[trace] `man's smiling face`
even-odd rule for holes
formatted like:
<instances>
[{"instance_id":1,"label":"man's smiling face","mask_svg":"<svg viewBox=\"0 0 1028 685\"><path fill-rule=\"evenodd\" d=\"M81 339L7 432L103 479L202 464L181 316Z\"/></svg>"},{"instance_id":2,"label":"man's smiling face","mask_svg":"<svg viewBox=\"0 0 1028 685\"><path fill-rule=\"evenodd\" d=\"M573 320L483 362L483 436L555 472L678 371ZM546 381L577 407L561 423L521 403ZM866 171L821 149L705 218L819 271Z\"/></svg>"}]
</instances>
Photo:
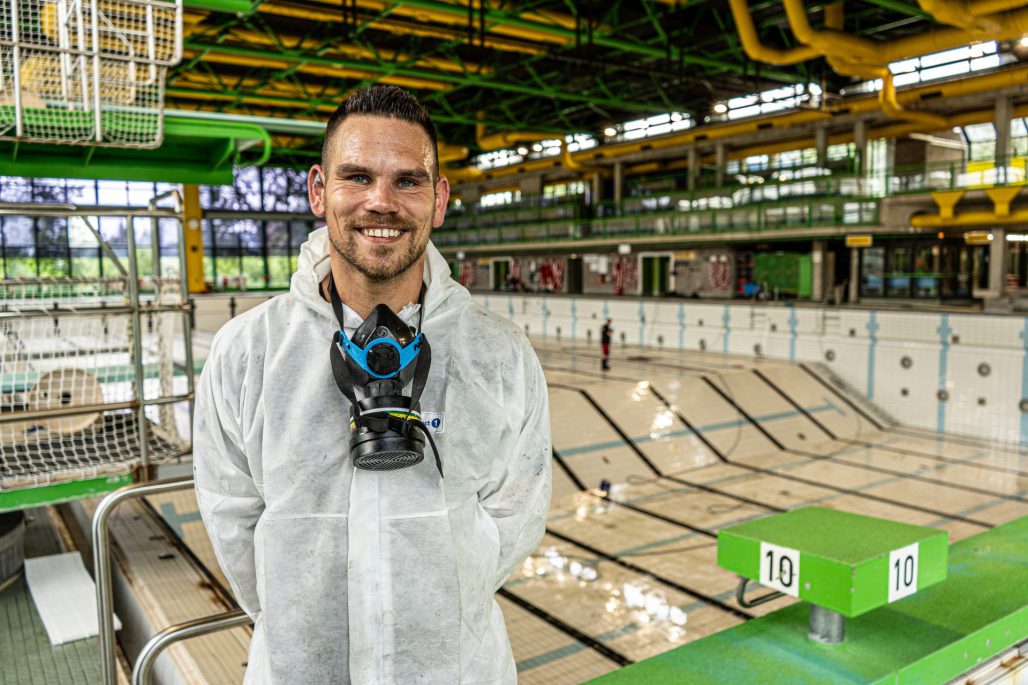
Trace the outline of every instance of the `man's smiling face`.
<instances>
[{"instance_id":1,"label":"man's smiling face","mask_svg":"<svg viewBox=\"0 0 1028 685\"><path fill-rule=\"evenodd\" d=\"M321 173L324 178L323 189L312 183L310 194L312 209L317 216L324 216L333 248L351 268L373 282L388 282L419 263L433 228L442 225L450 189L445 178L438 177L431 140L420 126L401 120L378 116L353 115L345 119L333 134Z\"/></svg>"}]
</instances>

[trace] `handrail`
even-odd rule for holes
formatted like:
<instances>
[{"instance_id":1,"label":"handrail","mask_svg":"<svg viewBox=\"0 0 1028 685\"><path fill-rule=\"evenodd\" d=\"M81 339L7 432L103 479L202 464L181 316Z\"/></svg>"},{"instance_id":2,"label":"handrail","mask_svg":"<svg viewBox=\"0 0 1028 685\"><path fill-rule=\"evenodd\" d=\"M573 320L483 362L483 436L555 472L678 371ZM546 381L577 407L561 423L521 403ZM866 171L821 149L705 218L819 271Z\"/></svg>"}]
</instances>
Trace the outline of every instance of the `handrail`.
<instances>
[{"instance_id":1,"label":"handrail","mask_svg":"<svg viewBox=\"0 0 1028 685\"><path fill-rule=\"evenodd\" d=\"M234 610L184 622L170 626L153 636L141 650L132 671L131 685L150 685L153 670L157 659L166 648L179 641L249 624L252 620L243 610Z\"/></svg>"},{"instance_id":2,"label":"handrail","mask_svg":"<svg viewBox=\"0 0 1028 685\"><path fill-rule=\"evenodd\" d=\"M108 521L115 508L125 500L191 488L194 484L193 478L186 476L159 481L129 485L114 491L103 498L94 513L92 521L92 535L94 570L97 592L97 613L99 634L101 685L116 685L115 636L113 616L113 600L111 588L110 537Z\"/></svg>"}]
</instances>

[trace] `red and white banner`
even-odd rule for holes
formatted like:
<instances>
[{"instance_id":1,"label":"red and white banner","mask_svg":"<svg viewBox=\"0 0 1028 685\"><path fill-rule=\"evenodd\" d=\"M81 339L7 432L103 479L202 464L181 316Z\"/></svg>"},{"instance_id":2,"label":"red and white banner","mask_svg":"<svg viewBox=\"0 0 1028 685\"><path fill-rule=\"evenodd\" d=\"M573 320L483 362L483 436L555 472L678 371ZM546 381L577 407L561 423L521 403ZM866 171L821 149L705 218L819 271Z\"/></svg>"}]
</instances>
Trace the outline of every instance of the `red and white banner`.
<instances>
[{"instance_id":1,"label":"red and white banner","mask_svg":"<svg viewBox=\"0 0 1028 685\"><path fill-rule=\"evenodd\" d=\"M466 288L471 288L476 283L477 267L476 261L461 261L459 280L460 284Z\"/></svg>"},{"instance_id":2,"label":"red and white banner","mask_svg":"<svg viewBox=\"0 0 1028 685\"><path fill-rule=\"evenodd\" d=\"M615 295L623 295L626 291L631 292L638 288L638 276L637 259L633 256L619 256L614 260L613 269L613 282Z\"/></svg>"},{"instance_id":3,"label":"red and white banner","mask_svg":"<svg viewBox=\"0 0 1028 685\"><path fill-rule=\"evenodd\" d=\"M562 291L564 282L564 276L566 269L566 260L561 257L555 257L543 260L538 271L540 287L543 291L557 292Z\"/></svg>"}]
</instances>

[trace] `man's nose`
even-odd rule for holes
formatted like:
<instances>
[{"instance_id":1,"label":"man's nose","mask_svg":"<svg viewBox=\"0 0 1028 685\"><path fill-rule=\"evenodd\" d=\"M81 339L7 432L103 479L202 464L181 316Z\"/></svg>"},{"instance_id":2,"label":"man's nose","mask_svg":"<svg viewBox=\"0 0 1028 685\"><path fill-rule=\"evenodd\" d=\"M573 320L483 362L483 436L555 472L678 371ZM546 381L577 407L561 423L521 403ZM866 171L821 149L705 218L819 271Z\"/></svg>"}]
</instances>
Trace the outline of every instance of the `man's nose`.
<instances>
[{"instance_id":1,"label":"man's nose","mask_svg":"<svg viewBox=\"0 0 1028 685\"><path fill-rule=\"evenodd\" d=\"M365 209L370 212L377 213L392 213L397 211L396 198L392 184L384 180L374 182L365 198Z\"/></svg>"}]
</instances>

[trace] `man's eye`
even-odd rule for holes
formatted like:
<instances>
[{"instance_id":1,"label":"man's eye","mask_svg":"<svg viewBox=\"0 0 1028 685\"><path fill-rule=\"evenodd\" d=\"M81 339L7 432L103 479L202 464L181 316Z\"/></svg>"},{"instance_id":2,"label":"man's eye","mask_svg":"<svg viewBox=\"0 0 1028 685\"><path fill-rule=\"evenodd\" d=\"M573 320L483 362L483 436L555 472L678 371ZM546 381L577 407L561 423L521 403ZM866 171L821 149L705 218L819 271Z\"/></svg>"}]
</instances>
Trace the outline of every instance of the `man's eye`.
<instances>
[{"instance_id":1,"label":"man's eye","mask_svg":"<svg viewBox=\"0 0 1028 685\"><path fill-rule=\"evenodd\" d=\"M366 175L360 174L355 174L348 177L347 180L357 183L362 184L367 184L370 180Z\"/></svg>"},{"instance_id":2,"label":"man's eye","mask_svg":"<svg viewBox=\"0 0 1028 685\"><path fill-rule=\"evenodd\" d=\"M399 187L404 188L411 188L416 186L417 182L412 179L406 178L398 180Z\"/></svg>"}]
</instances>

